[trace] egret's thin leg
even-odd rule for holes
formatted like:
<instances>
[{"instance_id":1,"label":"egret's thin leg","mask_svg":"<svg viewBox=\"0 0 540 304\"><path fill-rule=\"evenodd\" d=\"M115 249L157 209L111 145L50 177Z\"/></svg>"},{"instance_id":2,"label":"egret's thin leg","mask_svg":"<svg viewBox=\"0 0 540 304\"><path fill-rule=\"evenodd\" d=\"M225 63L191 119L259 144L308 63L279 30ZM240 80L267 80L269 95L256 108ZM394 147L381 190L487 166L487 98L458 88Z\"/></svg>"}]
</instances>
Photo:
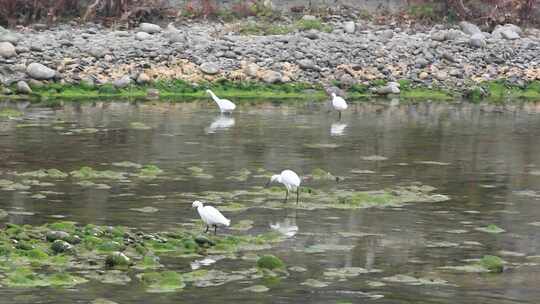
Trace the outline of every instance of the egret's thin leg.
<instances>
[{"instance_id":1,"label":"egret's thin leg","mask_svg":"<svg viewBox=\"0 0 540 304\"><path fill-rule=\"evenodd\" d=\"M339 115L338 119L340 122L341 118L341 111L339 111Z\"/></svg>"},{"instance_id":2,"label":"egret's thin leg","mask_svg":"<svg viewBox=\"0 0 540 304\"><path fill-rule=\"evenodd\" d=\"M297 198L296 202L298 205L299 201L299 195L300 187L297 187L297 192L296 190L297 194Z\"/></svg>"},{"instance_id":3,"label":"egret's thin leg","mask_svg":"<svg viewBox=\"0 0 540 304\"><path fill-rule=\"evenodd\" d=\"M206 225L206 230L203 232L206 233L209 231L209 227L210 226Z\"/></svg>"},{"instance_id":4,"label":"egret's thin leg","mask_svg":"<svg viewBox=\"0 0 540 304\"><path fill-rule=\"evenodd\" d=\"M286 203L288 199L289 191L290 190L286 189L286 196L284 200L285 204Z\"/></svg>"},{"instance_id":5,"label":"egret's thin leg","mask_svg":"<svg viewBox=\"0 0 540 304\"><path fill-rule=\"evenodd\" d=\"M217 235L217 225L214 225L214 234Z\"/></svg>"}]
</instances>

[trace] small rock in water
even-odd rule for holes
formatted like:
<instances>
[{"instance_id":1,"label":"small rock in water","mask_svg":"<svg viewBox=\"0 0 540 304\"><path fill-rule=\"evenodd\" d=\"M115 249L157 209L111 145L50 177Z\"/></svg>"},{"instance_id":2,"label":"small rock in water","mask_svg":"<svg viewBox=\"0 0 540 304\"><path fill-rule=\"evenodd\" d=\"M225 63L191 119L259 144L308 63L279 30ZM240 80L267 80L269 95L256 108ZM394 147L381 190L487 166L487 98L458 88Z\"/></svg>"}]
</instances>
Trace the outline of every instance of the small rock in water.
<instances>
[{"instance_id":1,"label":"small rock in water","mask_svg":"<svg viewBox=\"0 0 540 304\"><path fill-rule=\"evenodd\" d=\"M160 91L157 89L149 88L147 91L147 93L146 98L150 100L155 100L159 99L160 95Z\"/></svg>"},{"instance_id":2,"label":"small rock in water","mask_svg":"<svg viewBox=\"0 0 540 304\"><path fill-rule=\"evenodd\" d=\"M129 266L130 264L130 260L127 256L120 252L113 252L113 253L107 256L105 262L106 266L109 267L125 266Z\"/></svg>"},{"instance_id":3,"label":"small rock in water","mask_svg":"<svg viewBox=\"0 0 540 304\"><path fill-rule=\"evenodd\" d=\"M254 292L258 293L265 292L269 291L269 288L263 285L253 285L255 286L246 287L248 288L243 288L242 291L247 291Z\"/></svg>"}]
</instances>

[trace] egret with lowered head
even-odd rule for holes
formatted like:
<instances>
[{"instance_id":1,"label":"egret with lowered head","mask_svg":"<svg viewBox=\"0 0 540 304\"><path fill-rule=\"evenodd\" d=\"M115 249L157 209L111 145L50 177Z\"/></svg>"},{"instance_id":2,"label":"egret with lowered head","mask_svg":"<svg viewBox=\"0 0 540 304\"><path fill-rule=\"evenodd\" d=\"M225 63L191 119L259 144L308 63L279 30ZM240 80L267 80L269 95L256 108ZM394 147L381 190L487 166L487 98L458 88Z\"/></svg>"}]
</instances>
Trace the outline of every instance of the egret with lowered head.
<instances>
[{"instance_id":1,"label":"egret with lowered head","mask_svg":"<svg viewBox=\"0 0 540 304\"><path fill-rule=\"evenodd\" d=\"M216 96L212 91L208 89L206 92L211 95L212 99L215 101L219 108L222 114L223 113L231 113L235 110L236 106L234 103L229 100L225 99L222 99Z\"/></svg>"},{"instance_id":2,"label":"egret with lowered head","mask_svg":"<svg viewBox=\"0 0 540 304\"><path fill-rule=\"evenodd\" d=\"M297 197L296 201L298 205L299 199L299 194L301 181L298 175L294 171L290 170L284 170L278 175L272 175L270 179L267 183L266 186L273 182L277 182L283 184L286 188L286 196L284 202L287 202L288 196L290 191L296 191Z\"/></svg>"},{"instance_id":3,"label":"egret with lowered head","mask_svg":"<svg viewBox=\"0 0 540 304\"><path fill-rule=\"evenodd\" d=\"M332 102L332 106L339 114L339 121L341 118L341 111L343 111L347 109L348 107L347 103L342 97L338 96L334 93L332 93L332 98L333 96Z\"/></svg>"},{"instance_id":4,"label":"egret with lowered head","mask_svg":"<svg viewBox=\"0 0 540 304\"><path fill-rule=\"evenodd\" d=\"M217 234L217 226L230 226L230 220L224 217L219 210L211 206L203 206L203 203L199 201L195 201L191 204L193 208L197 208L197 210L201 218L206 225L205 233L209 231L210 226L214 226L214 233Z\"/></svg>"}]
</instances>

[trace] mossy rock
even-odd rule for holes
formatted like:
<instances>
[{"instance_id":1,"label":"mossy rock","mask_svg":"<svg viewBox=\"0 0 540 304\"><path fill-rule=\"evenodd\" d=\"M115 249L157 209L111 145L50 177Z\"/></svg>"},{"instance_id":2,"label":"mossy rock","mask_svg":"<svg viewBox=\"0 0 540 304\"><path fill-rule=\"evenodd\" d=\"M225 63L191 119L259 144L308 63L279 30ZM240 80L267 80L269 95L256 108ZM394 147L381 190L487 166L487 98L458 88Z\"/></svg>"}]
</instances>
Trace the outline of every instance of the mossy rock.
<instances>
[{"instance_id":1,"label":"mossy rock","mask_svg":"<svg viewBox=\"0 0 540 304\"><path fill-rule=\"evenodd\" d=\"M490 272L494 272L498 273L503 272L504 268L503 261L502 259L496 256L488 255L484 255L480 261L480 265L485 268L489 270Z\"/></svg>"},{"instance_id":2,"label":"mossy rock","mask_svg":"<svg viewBox=\"0 0 540 304\"><path fill-rule=\"evenodd\" d=\"M50 242L53 242L57 240L61 240L65 241L70 238L70 234L64 231L51 230L53 231L48 231L46 234L46 240Z\"/></svg>"},{"instance_id":3,"label":"mossy rock","mask_svg":"<svg viewBox=\"0 0 540 304\"><path fill-rule=\"evenodd\" d=\"M177 290L185 287L185 283L183 281L182 275L176 272L172 271L166 271L162 272L154 272L144 273L138 276L144 284L148 286L148 292L173 292Z\"/></svg>"},{"instance_id":4,"label":"mossy rock","mask_svg":"<svg viewBox=\"0 0 540 304\"><path fill-rule=\"evenodd\" d=\"M69 243L65 241L61 240L56 240L52 243L51 248L51 249L55 254L66 253L71 253L74 251L74 247Z\"/></svg>"},{"instance_id":5,"label":"mossy rock","mask_svg":"<svg viewBox=\"0 0 540 304\"><path fill-rule=\"evenodd\" d=\"M201 235L198 235L194 240L199 246L204 247L208 247L215 246L216 243L205 236Z\"/></svg>"},{"instance_id":6,"label":"mossy rock","mask_svg":"<svg viewBox=\"0 0 540 304\"><path fill-rule=\"evenodd\" d=\"M116 251L112 253L106 257L105 261L105 265L108 267L112 268L119 267L128 267L131 263L131 259L121 252Z\"/></svg>"},{"instance_id":7,"label":"mossy rock","mask_svg":"<svg viewBox=\"0 0 540 304\"><path fill-rule=\"evenodd\" d=\"M273 255L264 255L257 260L257 267L264 269L274 270L275 269L281 269L285 268L285 265L283 261L279 258Z\"/></svg>"}]
</instances>

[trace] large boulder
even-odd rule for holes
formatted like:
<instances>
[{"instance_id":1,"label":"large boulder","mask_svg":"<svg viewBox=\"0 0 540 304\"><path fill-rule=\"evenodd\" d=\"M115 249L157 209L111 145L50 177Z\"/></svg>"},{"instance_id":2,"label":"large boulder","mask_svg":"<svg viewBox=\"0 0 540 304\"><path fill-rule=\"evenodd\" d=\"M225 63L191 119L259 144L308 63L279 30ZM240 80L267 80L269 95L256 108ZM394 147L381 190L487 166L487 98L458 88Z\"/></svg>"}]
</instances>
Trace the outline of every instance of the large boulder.
<instances>
[{"instance_id":1,"label":"large boulder","mask_svg":"<svg viewBox=\"0 0 540 304\"><path fill-rule=\"evenodd\" d=\"M114 87L119 88L119 89L124 88L130 85L132 81L130 76L128 75L126 75L118 79L113 82Z\"/></svg>"},{"instance_id":2,"label":"large boulder","mask_svg":"<svg viewBox=\"0 0 540 304\"><path fill-rule=\"evenodd\" d=\"M26 71L27 75L34 79L41 80L48 80L54 78L56 74L55 70L49 68L42 64L38 63L32 63L27 66Z\"/></svg>"},{"instance_id":3,"label":"large boulder","mask_svg":"<svg viewBox=\"0 0 540 304\"><path fill-rule=\"evenodd\" d=\"M141 23L139 26L140 31L145 32L150 34L157 33L161 31L161 27L158 25L150 23Z\"/></svg>"},{"instance_id":4,"label":"large boulder","mask_svg":"<svg viewBox=\"0 0 540 304\"><path fill-rule=\"evenodd\" d=\"M512 24L507 24L503 26L497 25L492 32L492 37L497 39L501 39L503 38L508 40L512 40L519 39L521 34L522 34L522 31L520 27Z\"/></svg>"},{"instance_id":5,"label":"large boulder","mask_svg":"<svg viewBox=\"0 0 540 304\"><path fill-rule=\"evenodd\" d=\"M12 43L8 42L0 42L0 57L8 58L16 56L16 50Z\"/></svg>"},{"instance_id":6,"label":"large boulder","mask_svg":"<svg viewBox=\"0 0 540 304\"><path fill-rule=\"evenodd\" d=\"M481 33L481 30L476 25L466 21L463 21L459 23L459 24L463 32L469 35L472 35Z\"/></svg>"}]
</instances>

